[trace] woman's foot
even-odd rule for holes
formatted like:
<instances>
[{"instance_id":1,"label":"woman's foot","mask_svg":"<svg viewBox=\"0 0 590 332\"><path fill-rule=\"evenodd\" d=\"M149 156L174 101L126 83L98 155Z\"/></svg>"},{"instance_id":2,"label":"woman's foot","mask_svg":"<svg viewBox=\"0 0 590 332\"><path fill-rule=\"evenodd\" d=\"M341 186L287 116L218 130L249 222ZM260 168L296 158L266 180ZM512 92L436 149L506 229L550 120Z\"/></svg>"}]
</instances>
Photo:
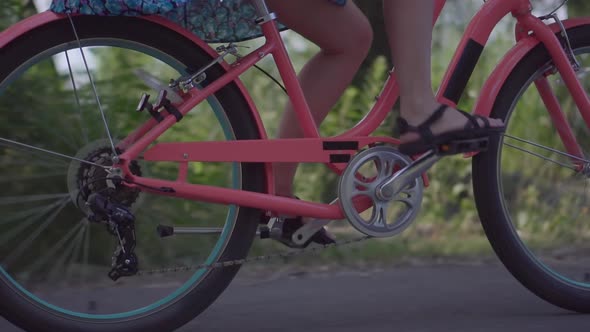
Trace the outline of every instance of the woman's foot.
<instances>
[{"instance_id":1,"label":"woman's foot","mask_svg":"<svg viewBox=\"0 0 590 332\"><path fill-rule=\"evenodd\" d=\"M400 137L401 143L399 148L401 152L410 155L419 154L435 148L443 144L458 140L470 139L487 137L493 134L504 130L504 125L502 120L473 115L436 103L431 109L434 111L429 113L421 112L408 113L405 117L398 118L398 124L401 136ZM403 111L401 115L406 115Z\"/></svg>"}]
</instances>

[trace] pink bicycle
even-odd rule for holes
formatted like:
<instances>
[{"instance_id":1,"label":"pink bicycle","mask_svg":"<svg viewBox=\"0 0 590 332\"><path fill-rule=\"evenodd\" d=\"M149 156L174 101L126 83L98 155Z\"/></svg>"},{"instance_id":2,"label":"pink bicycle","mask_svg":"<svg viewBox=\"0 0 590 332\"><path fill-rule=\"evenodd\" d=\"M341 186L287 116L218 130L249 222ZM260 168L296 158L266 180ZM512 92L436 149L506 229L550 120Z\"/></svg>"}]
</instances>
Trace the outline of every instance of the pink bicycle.
<instances>
[{"instance_id":1,"label":"pink bicycle","mask_svg":"<svg viewBox=\"0 0 590 332\"><path fill-rule=\"evenodd\" d=\"M329 220L346 219L361 233L371 237L388 237L400 233L415 219L420 208L426 170L445 155L445 150L482 149L473 158L474 193L481 221L496 254L515 277L532 292L557 306L580 312L590 312L590 282L585 264L590 241L589 210L585 203L590 161L584 158L589 147L590 105L586 74L590 64L590 17L559 21L555 15L534 17L529 0L488 0L469 25L439 89L440 102L456 106L492 31L502 17L511 14L516 20L516 43L491 73L474 108L477 114L504 119L506 133L481 140L457 142L419 156L406 156L396 151L396 138L370 136L383 121L398 98L398 86L392 72L373 108L357 126L336 137L319 137L272 14L262 0L255 0L256 16L266 39L265 45L241 57L232 43L214 50L196 36L160 17L106 17L57 15L48 11L25 20L0 33L0 110L3 115L0 125L0 225L0 298L2 316L30 331L161 331L174 329L193 319L216 299L236 274L261 224L271 238L281 234L281 215L301 215L317 219L294 234L291 242L301 247ZM273 56L306 138L282 140L268 138L257 110L238 77L267 55ZM326 204L274 196L271 166L273 162L323 163L340 176L337 202ZM170 85L161 88L155 101L144 95L137 106L137 93L159 85L154 78L172 79ZM77 72L71 61L73 52L85 55L85 71ZM145 273L165 266L172 274ZM97 65L112 69L107 72L90 70ZM437 18L445 1L437 2Z\"/></svg>"}]
</instances>

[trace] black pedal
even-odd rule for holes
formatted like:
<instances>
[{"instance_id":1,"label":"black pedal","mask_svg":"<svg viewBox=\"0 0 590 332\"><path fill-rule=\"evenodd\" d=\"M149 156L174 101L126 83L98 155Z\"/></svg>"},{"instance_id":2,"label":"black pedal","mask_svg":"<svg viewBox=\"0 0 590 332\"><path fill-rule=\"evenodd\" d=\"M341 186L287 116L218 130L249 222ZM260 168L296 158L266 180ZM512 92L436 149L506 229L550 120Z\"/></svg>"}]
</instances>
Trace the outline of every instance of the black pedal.
<instances>
[{"instance_id":1,"label":"black pedal","mask_svg":"<svg viewBox=\"0 0 590 332\"><path fill-rule=\"evenodd\" d=\"M169 102L167 98L167 91L165 90L160 90L156 102L156 107L160 107L164 105L165 103Z\"/></svg>"},{"instance_id":2,"label":"black pedal","mask_svg":"<svg viewBox=\"0 0 590 332\"><path fill-rule=\"evenodd\" d=\"M454 141L444 144L439 145L437 148L437 154L442 156L458 154L464 153L468 153L486 151L489 145L489 137L485 137L481 138L469 139L462 140L458 140Z\"/></svg>"},{"instance_id":3,"label":"black pedal","mask_svg":"<svg viewBox=\"0 0 590 332\"><path fill-rule=\"evenodd\" d=\"M158 225L156 229L157 234L162 238L167 237L174 235L174 229L172 226L162 225Z\"/></svg>"},{"instance_id":4,"label":"black pedal","mask_svg":"<svg viewBox=\"0 0 590 332\"><path fill-rule=\"evenodd\" d=\"M155 106L149 103L149 101L150 95L143 93L137 108L136 110L137 112L141 112L145 110L147 110L154 119L159 122L163 121L163 117L159 112L158 110L161 106L157 103ZM159 98L160 100L160 95Z\"/></svg>"},{"instance_id":5,"label":"black pedal","mask_svg":"<svg viewBox=\"0 0 590 332\"><path fill-rule=\"evenodd\" d=\"M152 111L153 109L152 105L149 102L150 95L145 93L143 93L141 97L138 105L136 109L137 112L141 112L146 109L149 111Z\"/></svg>"}]
</instances>

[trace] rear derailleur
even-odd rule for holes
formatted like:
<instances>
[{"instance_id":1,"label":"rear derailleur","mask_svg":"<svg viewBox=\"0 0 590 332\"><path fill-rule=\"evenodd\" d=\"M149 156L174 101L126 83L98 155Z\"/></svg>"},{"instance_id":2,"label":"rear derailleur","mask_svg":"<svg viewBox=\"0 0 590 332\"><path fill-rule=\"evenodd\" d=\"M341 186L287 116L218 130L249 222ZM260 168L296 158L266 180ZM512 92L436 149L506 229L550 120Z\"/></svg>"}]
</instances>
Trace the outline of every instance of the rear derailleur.
<instances>
[{"instance_id":1,"label":"rear derailleur","mask_svg":"<svg viewBox=\"0 0 590 332\"><path fill-rule=\"evenodd\" d=\"M134 251L136 245L135 222L135 217L125 205L111 201L108 195L103 195L99 193L93 193L88 197L87 204L91 212L87 217L89 221L106 224L109 232L117 237L119 243L112 257L112 268L108 275L114 282L121 277L134 276L138 271L138 259Z\"/></svg>"}]
</instances>

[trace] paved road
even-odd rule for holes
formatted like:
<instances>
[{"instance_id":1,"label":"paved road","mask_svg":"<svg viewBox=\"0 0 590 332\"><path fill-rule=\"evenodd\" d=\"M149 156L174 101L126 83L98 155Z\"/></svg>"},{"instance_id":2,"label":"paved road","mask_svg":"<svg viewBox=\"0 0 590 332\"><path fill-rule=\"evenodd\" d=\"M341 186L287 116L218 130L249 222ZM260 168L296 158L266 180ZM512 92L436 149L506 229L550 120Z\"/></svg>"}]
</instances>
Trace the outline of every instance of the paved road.
<instances>
[{"instance_id":1,"label":"paved road","mask_svg":"<svg viewBox=\"0 0 590 332\"><path fill-rule=\"evenodd\" d=\"M180 332L208 331L320 331L324 332L365 331L407 331L418 332L441 331L465 332L486 331L522 331L549 332L590 331L590 316L571 313L547 304L530 293L519 284L499 265L472 266L445 266L403 267L367 272L357 270L308 274L298 273L279 274L261 281L241 277L234 282L215 304L199 317L181 329ZM15 332L19 330L2 321L0 327L1 332Z\"/></svg>"}]
</instances>

